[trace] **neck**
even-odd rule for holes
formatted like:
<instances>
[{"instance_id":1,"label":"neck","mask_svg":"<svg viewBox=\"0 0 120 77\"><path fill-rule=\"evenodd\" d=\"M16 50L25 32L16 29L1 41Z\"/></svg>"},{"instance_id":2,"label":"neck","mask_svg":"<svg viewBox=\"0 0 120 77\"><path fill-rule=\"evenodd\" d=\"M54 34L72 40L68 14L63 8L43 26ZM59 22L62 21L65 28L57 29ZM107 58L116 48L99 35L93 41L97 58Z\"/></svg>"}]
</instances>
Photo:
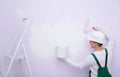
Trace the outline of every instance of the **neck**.
<instances>
[{"instance_id":1,"label":"neck","mask_svg":"<svg viewBox=\"0 0 120 77\"><path fill-rule=\"evenodd\" d=\"M97 47L96 46L95 51L100 51L104 49L102 46L101 47Z\"/></svg>"}]
</instances>

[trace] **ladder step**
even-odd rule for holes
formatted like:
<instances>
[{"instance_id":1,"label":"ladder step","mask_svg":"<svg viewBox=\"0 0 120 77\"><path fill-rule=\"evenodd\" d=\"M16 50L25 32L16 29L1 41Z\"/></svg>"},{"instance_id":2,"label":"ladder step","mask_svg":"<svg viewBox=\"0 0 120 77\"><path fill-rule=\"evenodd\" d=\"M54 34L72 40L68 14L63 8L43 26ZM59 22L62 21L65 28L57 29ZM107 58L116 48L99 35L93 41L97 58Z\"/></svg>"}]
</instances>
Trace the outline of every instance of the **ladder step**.
<instances>
[{"instance_id":1,"label":"ladder step","mask_svg":"<svg viewBox=\"0 0 120 77\"><path fill-rule=\"evenodd\" d=\"M18 56L14 59L16 60L25 59L25 56ZM11 55L7 55L7 58L11 59L13 57Z\"/></svg>"}]
</instances>

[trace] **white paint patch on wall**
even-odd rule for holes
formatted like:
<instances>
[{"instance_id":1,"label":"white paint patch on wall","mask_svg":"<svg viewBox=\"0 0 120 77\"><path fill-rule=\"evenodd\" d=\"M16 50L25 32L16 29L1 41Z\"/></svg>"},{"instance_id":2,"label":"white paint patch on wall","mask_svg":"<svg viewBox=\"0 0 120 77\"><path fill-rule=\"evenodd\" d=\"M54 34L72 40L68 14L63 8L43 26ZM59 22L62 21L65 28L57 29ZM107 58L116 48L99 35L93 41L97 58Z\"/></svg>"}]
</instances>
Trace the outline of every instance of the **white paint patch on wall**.
<instances>
[{"instance_id":1,"label":"white paint patch on wall","mask_svg":"<svg viewBox=\"0 0 120 77\"><path fill-rule=\"evenodd\" d=\"M46 24L39 26L31 26L30 31L31 29L31 36L30 41L29 39L31 45L33 54L38 57L41 58L51 58L55 57L55 47L58 46L66 47L67 46L71 48L69 49L73 49L72 48L75 50L78 48L79 47L77 47L79 43L81 43L81 47L80 45L81 49L83 45L82 42L83 44L83 39L85 38L85 34L83 32L83 28L85 28L81 26L81 27L78 25L76 25L72 23L62 22L58 22L60 23L57 23L52 26L51 26L47 24ZM69 53L70 51L72 55L75 54L75 51L74 52L73 54L71 50L70 50Z\"/></svg>"}]
</instances>

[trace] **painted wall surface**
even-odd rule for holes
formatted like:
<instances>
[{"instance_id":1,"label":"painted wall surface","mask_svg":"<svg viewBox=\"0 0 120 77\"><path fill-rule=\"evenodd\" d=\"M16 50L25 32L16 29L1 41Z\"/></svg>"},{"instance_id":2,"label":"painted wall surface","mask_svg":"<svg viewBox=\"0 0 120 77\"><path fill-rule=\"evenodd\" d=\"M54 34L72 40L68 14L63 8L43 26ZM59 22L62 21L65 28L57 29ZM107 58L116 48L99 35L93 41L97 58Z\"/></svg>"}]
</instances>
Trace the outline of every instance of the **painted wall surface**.
<instances>
[{"instance_id":1,"label":"painted wall surface","mask_svg":"<svg viewBox=\"0 0 120 77\"><path fill-rule=\"evenodd\" d=\"M83 32L85 19L88 18L90 19L90 26L99 25L97 26L103 27L106 31L110 33L113 38L114 40L115 38L116 44L113 52L112 71L113 77L119 77L120 75L119 70L120 72L120 64L119 60L120 56L120 51L119 47L120 41L119 32L120 26L120 1L118 0L11 0L7 1L3 0L0 0L0 63L2 63L7 53L9 46L14 39L17 33L18 33L17 41L19 38L23 29L26 25L21 20L26 17L27 17L31 20L30 25L27 31L23 40L24 44L25 44L32 71L33 77L88 77L88 73L89 69L87 66L85 69L80 69L73 67L66 63L56 59L56 52L55 50L56 46L60 46L64 47L69 46L69 58L78 62L85 58L85 56L92 52L93 50L89 47L89 42L86 38L86 36ZM13 72L16 72L15 76L17 77L21 77L20 68L20 63L16 61L13 66ZM22 61L25 68L24 62L26 61Z\"/></svg>"}]
</instances>

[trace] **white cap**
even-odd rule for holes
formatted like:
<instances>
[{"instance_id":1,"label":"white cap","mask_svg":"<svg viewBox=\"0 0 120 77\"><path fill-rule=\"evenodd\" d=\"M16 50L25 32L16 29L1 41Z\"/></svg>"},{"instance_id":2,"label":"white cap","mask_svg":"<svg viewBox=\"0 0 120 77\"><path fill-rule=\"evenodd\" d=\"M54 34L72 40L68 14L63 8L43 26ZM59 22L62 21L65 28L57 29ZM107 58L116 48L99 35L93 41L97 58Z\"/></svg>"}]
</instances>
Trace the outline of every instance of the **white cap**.
<instances>
[{"instance_id":1,"label":"white cap","mask_svg":"<svg viewBox=\"0 0 120 77\"><path fill-rule=\"evenodd\" d=\"M94 31L89 34L91 35L88 35L88 39L95 42L103 44L105 39L105 37L104 33L103 33L99 31Z\"/></svg>"}]
</instances>

